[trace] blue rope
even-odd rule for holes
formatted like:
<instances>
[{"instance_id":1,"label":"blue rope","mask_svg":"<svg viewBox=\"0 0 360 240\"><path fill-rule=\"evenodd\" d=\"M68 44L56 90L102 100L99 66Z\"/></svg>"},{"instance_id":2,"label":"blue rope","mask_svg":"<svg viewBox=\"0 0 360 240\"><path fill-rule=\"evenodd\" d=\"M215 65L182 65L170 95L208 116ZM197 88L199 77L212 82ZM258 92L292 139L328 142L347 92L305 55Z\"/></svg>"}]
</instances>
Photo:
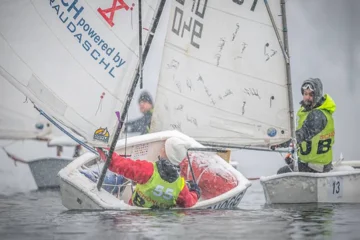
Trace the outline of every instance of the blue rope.
<instances>
[{"instance_id":1,"label":"blue rope","mask_svg":"<svg viewBox=\"0 0 360 240\"><path fill-rule=\"evenodd\" d=\"M56 122L53 119L40 109L38 108L34 105L34 106L40 113L42 115L47 119L55 126L58 128L67 135L73 140L84 147L91 152L97 155L98 155L97 151L93 148L81 141L76 138L69 132Z\"/></svg>"}]
</instances>

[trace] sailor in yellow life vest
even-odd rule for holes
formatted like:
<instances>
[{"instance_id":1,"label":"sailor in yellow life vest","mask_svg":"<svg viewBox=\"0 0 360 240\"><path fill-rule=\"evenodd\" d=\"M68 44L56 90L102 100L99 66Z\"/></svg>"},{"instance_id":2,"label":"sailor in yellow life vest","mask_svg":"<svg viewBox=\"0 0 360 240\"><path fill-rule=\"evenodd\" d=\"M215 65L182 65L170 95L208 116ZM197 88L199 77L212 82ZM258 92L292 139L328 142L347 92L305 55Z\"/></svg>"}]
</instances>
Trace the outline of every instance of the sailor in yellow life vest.
<instances>
[{"instance_id":1,"label":"sailor in yellow life vest","mask_svg":"<svg viewBox=\"0 0 360 240\"><path fill-rule=\"evenodd\" d=\"M116 153L113 153L111 162L108 169L113 172L121 175L136 182L137 184L129 204L141 207L152 208L168 208L177 207L188 208L194 206L198 201L201 195L201 190L195 182L191 181L187 181L181 176L179 164L186 156L187 150L190 145L185 141L176 137L171 137L165 141L164 145L161 149L159 155L159 160L154 163L146 160L132 160L121 156Z\"/></svg>"},{"instance_id":2,"label":"sailor in yellow life vest","mask_svg":"<svg viewBox=\"0 0 360 240\"><path fill-rule=\"evenodd\" d=\"M329 172L332 168L332 163L333 155L332 150L335 138L334 122L332 114L336 111L336 105L333 99L327 94L323 94L323 88L321 80L317 78L309 78L302 83L301 92L303 96L303 100L300 102L301 106L297 113L297 124L296 135L298 158L298 167L300 172ZM279 174L293 171L294 165L292 160L289 155L285 159L288 165L279 169L277 174Z\"/></svg>"}]
</instances>

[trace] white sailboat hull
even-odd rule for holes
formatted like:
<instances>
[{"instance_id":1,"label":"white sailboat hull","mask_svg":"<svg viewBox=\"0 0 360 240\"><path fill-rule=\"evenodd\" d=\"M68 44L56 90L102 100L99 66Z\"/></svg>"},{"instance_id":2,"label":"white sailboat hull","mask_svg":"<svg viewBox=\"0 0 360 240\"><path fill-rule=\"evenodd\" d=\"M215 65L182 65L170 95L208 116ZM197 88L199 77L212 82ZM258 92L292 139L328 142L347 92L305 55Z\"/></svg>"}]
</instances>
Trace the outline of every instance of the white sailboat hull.
<instances>
[{"instance_id":1,"label":"white sailboat hull","mask_svg":"<svg viewBox=\"0 0 360 240\"><path fill-rule=\"evenodd\" d=\"M360 170L345 170L338 169L341 171L334 171L327 173L314 173L294 172L270 176L259 178L265 194L266 203L270 204L283 203L360 203Z\"/></svg>"},{"instance_id":2,"label":"white sailboat hull","mask_svg":"<svg viewBox=\"0 0 360 240\"><path fill-rule=\"evenodd\" d=\"M350 166L356 169L359 169L360 167L360 160L345 160L347 161L342 161L341 164L343 166Z\"/></svg>"},{"instance_id":3,"label":"white sailboat hull","mask_svg":"<svg viewBox=\"0 0 360 240\"><path fill-rule=\"evenodd\" d=\"M58 188L60 186L59 184L59 180L57 176L58 172L72 161L72 159L70 158L56 158L50 157L48 158L43 158L30 161L28 163L30 169L33 177L37 185L38 189L54 188Z\"/></svg>"},{"instance_id":4,"label":"white sailboat hull","mask_svg":"<svg viewBox=\"0 0 360 240\"><path fill-rule=\"evenodd\" d=\"M131 190L129 184L120 198L102 189L99 192L96 187L96 183L89 179L79 171L84 165L88 165L95 162L98 157L92 153L86 153L76 159L59 172L60 182L60 187L62 202L65 207L69 209L84 209L91 210L91 209L116 210L147 209L128 205L128 201L131 195ZM197 147L201 147L201 144L177 131L166 131L128 138L126 148L127 146L126 154L131 154L131 159L144 159L156 161L156 157L159 149L167 138L174 136L180 137L190 141ZM204 200L200 200L192 209L227 209L237 207L245 193L247 189L252 184L244 176L230 165L224 161L220 161L220 164L235 177L238 182L237 186L229 191L210 199ZM116 152L120 153L124 153L125 141L124 139L117 142ZM140 146L143 150L143 153L136 155ZM147 146L146 151L144 147Z\"/></svg>"}]
</instances>

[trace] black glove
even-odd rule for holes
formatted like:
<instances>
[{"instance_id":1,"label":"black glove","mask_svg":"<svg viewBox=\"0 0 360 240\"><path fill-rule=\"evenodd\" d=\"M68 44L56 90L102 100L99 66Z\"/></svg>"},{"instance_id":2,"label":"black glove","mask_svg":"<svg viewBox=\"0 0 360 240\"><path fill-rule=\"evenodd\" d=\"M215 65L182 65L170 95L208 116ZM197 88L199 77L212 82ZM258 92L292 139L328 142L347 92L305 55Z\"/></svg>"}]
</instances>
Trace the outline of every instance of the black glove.
<instances>
[{"instance_id":1,"label":"black glove","mask_svg":"<svg viewBox=\"0 0 360 240\"><path fill-rule=\"evenodd\" d=\"M287 154L285 158L285 161L287 165L291 164L293 161L292 156L291 158L291 154Z\"/></svg>"},{"instance_id":2,"label":"black glove","mask_svg":"<svg viewBox=\"0 0 360 240\"><path fill-rule=\"evenodd\" d=\"M190 191L195 191L197 195L198 200L199 199L201 195L201 190L197 184L192 180L190 180L186 182L187 185Z\"/></svg>"}]
</instances>

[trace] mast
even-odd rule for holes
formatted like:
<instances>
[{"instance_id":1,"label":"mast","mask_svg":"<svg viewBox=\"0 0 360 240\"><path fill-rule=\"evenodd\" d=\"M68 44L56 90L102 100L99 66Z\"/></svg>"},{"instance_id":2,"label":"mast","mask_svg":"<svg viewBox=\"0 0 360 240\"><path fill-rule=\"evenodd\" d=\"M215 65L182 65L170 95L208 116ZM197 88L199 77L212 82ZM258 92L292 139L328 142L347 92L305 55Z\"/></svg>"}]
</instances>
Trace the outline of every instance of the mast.
<instances>
[{"instance_id":1,"label":"mast","mask_svg":"<svg viewBox=\"0 0 360 240\"><path fill-rule=\"evenodd\" d=\"M142 12L141 1L143 0L138 0L139 12L139 62L142 63L142 44ZM143 64L139 64L139 71L140 85L140 89L142 89L143 85Z\"/></svg>"},{"instance_id":2,"label":"mast","mask_svg":"<svg viewBox=\"0 0 360 240\"><path fill-rule=\"evenodd\" d=\"M286 15L285 0L280 0L281 12L283 31L284 45L281 39L270 9L269 5L267 0L264 0L265 5L267 10L273 27L275 32L282 51L285 59L286 73L287 84L288 96L289 110L290 126L291 136L292 140L291 141L293 145L292 150L294 161L294 171L298 171L296 144L295 126L295 122L293 102L292 88L291 73L290 65L289 48L287 30L287 24Z\"/></svg>"},{"instance_id":3,"label":"mast","mask_svg":"<svg viewBox=\"0 0 360 240\"><path fill-rule=\"evenodd\" d=\"M105 177L106 172L110 163L112 159L112 155L114 151L120 133L124 122L128 112L137 84L139 80L140 74L140 70L144 64L145 61L157 27L164 7L166 0L161 0L156 14L155 19L151 28L149 36L145 46L144 51L142 55L142 62L139 61L139 67L134 78L133 82L128 94L124 108L119 118L119 122L112 142L110 148L108 156L106 161L103 167L101 174L97 183L97 189L100 191L103 182ZM138 54L141 56L141 53Z\"/></svg>"},{"instance_id":4,"label":"mast","mask_svg":"<svg viewBox=\"0 0 360 240\"><path fill-rule=\"evenodd\" d=\"M295 124L295 117L293 99L291 74L290 61L286 61L286 70L287 82L288 94L289 102L288 100L289 105L290 121L291 136L293 140L293 149L295 149L294 154L293 152L294 162L294 171L298 171L297 155L296 146ZM281 8L281 13L283 28L284 47L286 54L287 52L287 56L291 56L289 54L289 49L287 25L286 13L285 0L280 0Z\"/></svg>"}]
</instances>

